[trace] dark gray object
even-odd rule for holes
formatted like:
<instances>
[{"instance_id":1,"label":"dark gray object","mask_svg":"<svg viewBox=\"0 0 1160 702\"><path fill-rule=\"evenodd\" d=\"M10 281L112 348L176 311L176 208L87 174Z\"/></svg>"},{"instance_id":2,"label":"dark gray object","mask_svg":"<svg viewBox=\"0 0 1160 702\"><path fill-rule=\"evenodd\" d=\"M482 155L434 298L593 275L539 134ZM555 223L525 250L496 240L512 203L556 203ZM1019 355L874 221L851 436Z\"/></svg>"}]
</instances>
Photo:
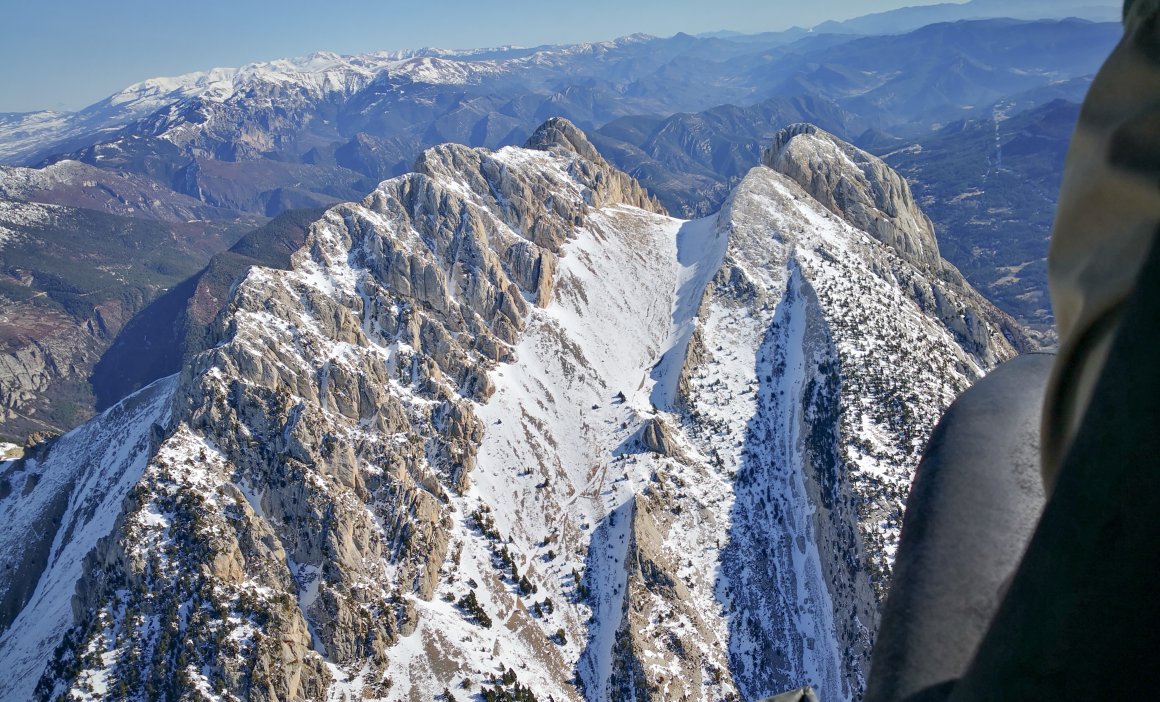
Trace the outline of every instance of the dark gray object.
<instances>
[{"instance_id":1,"label":"dark gray object","mask_svg":"<svg viewBox=\"0 0 1160 702\"><path fill-rule=\"evenodd\" d=\"M817 697L812 688L808 686L805 686L800 688L763 699L759 702L819 702Z\"/></svg>"},{"instance_id":2,"label":"dark gray object","mask_svg":"<svg viewBox=\"0 0 1160 702\"><path fill-rule=\"evenodd\" d=\"M1044 504L1039 468L1038 437L1043 394L1054 357L1048 354L1027 354L1003 364L955 401L936 428L917 472L908 505L891 590L885 605L865 702L892 702L905 699L940 699L946 694L941 685L962 676L999 605L1005 586L1020 561Z\"/></svg>"}]
</instances>

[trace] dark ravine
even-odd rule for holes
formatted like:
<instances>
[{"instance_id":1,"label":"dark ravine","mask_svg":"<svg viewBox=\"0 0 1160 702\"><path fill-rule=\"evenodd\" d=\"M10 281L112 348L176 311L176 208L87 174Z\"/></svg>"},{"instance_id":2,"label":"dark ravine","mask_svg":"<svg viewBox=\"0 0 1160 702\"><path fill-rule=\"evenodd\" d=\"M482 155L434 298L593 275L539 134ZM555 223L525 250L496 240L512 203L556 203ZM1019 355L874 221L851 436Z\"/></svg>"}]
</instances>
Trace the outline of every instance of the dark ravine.
<instances>
[{"instance_id":1,"label":"dark ravine","mask_svg":"<svg viewBox=\"0 0 1160 702\"><path fill-rule=\"evenodd\" d=\"M163 377L177 373L188 356L206 350L209 340L207 331L226 303L232 287L253 265L286 270L290 265L290 255L304 244L307 227L321 216L323 209L286 211L267 224L243 237L228 250L214 256L205 268L162 295L133 317L121 330L93 367L89 380L96 400L96 410L101 411L139 389Z\"/></svg>"}]
</instances>

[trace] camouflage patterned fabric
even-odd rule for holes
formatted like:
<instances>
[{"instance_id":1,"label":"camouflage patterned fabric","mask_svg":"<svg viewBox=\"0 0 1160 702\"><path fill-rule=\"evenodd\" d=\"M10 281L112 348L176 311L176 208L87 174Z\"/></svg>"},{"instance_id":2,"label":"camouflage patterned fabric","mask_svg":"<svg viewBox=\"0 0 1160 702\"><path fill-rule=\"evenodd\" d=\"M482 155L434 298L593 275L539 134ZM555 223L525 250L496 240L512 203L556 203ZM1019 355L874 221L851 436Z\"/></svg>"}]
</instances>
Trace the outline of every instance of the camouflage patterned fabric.
<instances>
[{"instance_id":1,"label":"camouflage patterned fabric","mask_svg":"<svg viewBox=\"0 0 1160 702\"><path fill-rule=\"evenodd\" d=\"M1123 303L1132 290L1160 220L1160 0L1136 0L1125 5L1125 36L1098 74L1085 101L1070 147L1049 254L1048 277L1061 346L1046 401L1042 438L1044 484L1053 484L1064 454L1082 418L1117 327Z\"/></svg>"}]
</instances>

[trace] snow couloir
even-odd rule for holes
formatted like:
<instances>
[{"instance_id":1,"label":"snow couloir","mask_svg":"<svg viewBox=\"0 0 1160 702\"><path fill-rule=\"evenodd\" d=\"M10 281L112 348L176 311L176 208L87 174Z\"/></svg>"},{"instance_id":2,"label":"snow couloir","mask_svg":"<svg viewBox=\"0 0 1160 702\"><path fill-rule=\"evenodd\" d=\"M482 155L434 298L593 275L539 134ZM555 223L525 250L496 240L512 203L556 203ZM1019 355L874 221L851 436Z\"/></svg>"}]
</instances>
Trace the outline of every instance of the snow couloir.
<instances>
[{"instance_id":1,"label":"snow couloir","mask_svg":"<svg viewBox=\"0 0 1160 702\"><path fill-rule=\"evenodd\" d=\"M933 422L960 391L1027 342L1015 324L979 297L945 261L902 179L877 160L812 127L788 128L715 216L691 222L670 218L634 180L610 167L575 126L555 118L523 147L489 151L446 144L424 153L414 173L384 182L362 202L336 206L315 224L288 271L252 268L215 324L213 348L191 359L181 374L146 389L32 457L3 467L0 507L8 533L40 536L8 544L0 556L20 577L0 575L1 698L155 698L196 689L204 699L399 699L528 689L539 699L752 699L810 683L826 701L860 698L907 489Z\"/></svg>"}]
</instances>

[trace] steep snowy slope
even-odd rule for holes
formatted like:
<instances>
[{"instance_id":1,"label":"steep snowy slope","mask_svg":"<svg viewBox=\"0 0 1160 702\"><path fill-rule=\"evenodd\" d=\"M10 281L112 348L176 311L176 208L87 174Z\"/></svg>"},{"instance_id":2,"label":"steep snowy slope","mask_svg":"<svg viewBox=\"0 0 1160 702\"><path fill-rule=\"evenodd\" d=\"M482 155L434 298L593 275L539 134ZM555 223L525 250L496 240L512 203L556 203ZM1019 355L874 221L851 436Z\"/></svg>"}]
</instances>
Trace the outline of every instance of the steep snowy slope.
<instances>
[{"instance_id":1,"label":"steep snowy slope","mask_svg":"<svg viewBox=\"0 0 1160 702\"><path fill-rule=\"evenodd\" d=\"M76 620L84 620L90 613L73 610L73 597L88 554L113 530L124 500L139 481L146 463L161 437L159 430L168 423L176 382L168 378L147 387L80 428L57 440L50 448L19 463L0 466L0 520L6 525L0 534L0 670L5 670L4 699L28 699L47 662Z\"/></svg>"},{"instance_id":2,"label":"steep snowy slope","mask_svg":"<svg viewBox=\"0 0 1160 702\"><path fill-rule=\"evenodd\" d=\"M384 182L363 203L336 206L314 225L288 271L253 268L216 324L216 344L161 387L172 393L172 415L150 418L151 449L108 537L95 544L64 534L60 543L88 552L82 564L49 560L35 587L73 600L72 629L13 626L0 635L0 659L48 664L39 680L0 679L0 696L97 698L104 690L137 699L175 699L195 688L204 699L429 699L448 689L456 698L532 692L539 699L751 699L809 683L828 701L859 698L906 490L921 446L941 410L988 367L1015 352L996 322L1002 316L952 279L936 256L915 262L857 225L874 220L912 227L917 209L903 217L875 197L893 174L875 162L854 172L834 155L839 143L818 130L796 129L779 138L768 162L790 144L848 196L825 205L790 175L762 165L746 176L717 216L689 222L669 218L633 180L611 168L571 123L552 119L521 149L483 150L444 145L422 155L413 174ZM53 500L35 485L0 498L16 525L35 524L32 505ZM94 455L78 474L87 481L129 474ZM35 596L19 617L48 611ZM910 231L889 241L917 241L929 233ZM49 661L43 640L62 640Z\"/></svg>"}]
</instances>

